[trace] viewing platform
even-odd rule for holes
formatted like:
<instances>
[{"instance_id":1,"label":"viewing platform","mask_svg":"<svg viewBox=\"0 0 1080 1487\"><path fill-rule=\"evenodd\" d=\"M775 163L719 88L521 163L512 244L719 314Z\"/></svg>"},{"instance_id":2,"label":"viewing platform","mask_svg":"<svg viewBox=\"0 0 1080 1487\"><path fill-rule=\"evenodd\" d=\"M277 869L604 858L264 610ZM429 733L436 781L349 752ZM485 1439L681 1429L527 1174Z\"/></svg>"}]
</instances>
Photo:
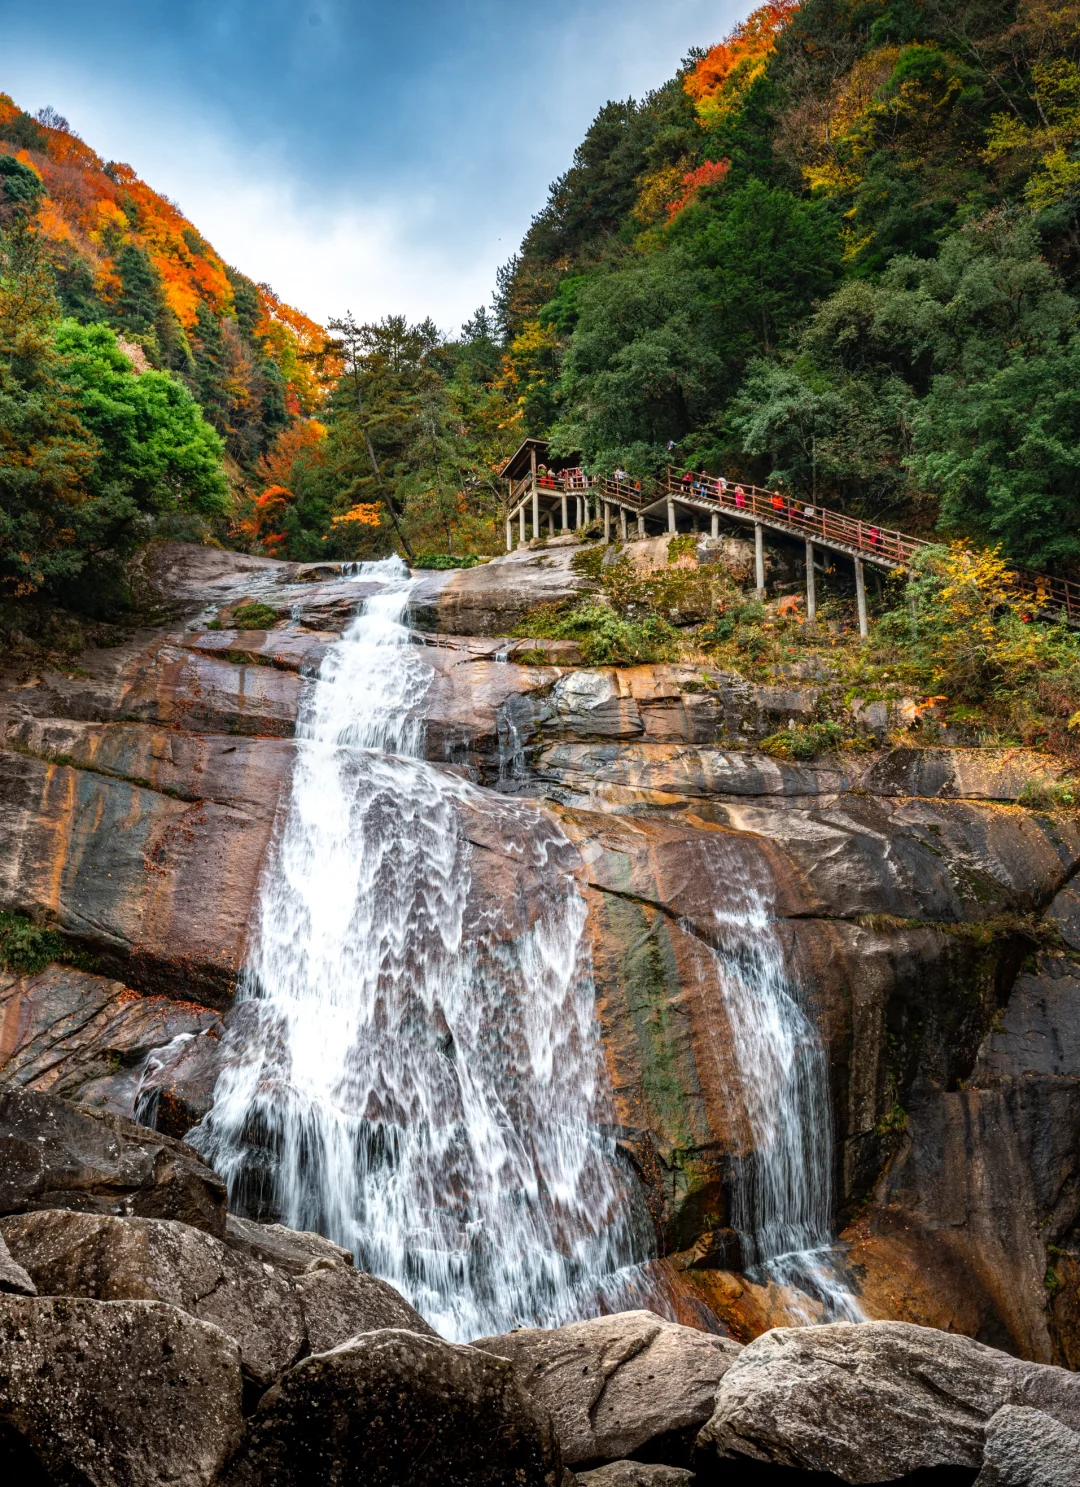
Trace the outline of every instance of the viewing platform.
<instances>
[{"instance_id":1,"label":"viewing platform","mask_svg":"<svg viewBox=\"0 0 1080 1487\"><path fill-rule=\"evenodd\" d=\"M765 592L765 533L805 542L807 619L816 618L815 563L818 549L849 558L853 563L860 633L868 634L864 565L888 572L904 569L917 551L932 545L922 539L748 483L672 467L643 484L622 471L610 476L587 475L576 465L554 469L547 463L548 447L544 440L527 438L499 473L508 483L505 524L507 552L529 540L571 533L600 520L605 542L658 535L697 532L719 537L721 520L752 528L755 542L755 588L760 596ZM1080 626L1080 582L1017 569L1020 589L1040 610L1064 614L1069 625Z\"/></svg>"}]
</instances>

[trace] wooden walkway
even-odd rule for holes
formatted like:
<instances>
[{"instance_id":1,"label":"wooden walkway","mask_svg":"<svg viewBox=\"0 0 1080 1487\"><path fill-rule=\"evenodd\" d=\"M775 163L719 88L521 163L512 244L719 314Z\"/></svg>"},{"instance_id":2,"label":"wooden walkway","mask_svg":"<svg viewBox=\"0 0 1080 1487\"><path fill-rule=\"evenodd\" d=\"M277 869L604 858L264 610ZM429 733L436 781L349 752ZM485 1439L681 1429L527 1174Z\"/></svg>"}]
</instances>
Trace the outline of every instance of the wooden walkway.
<instances>
[{"instance_id":1,"label":"wooden walkway","mask_svg":"<svg viewBox=\"0 0 1080 1487\"><path fill-rule=\"evenodd\" d=\"M763 593L765 585L763 542L765 530L806 542L807 617L813 620L816 610L814 559L816 547L849 557L854 564L861 633L866 634L864 563L888 572L904 568L916 552L929 545L925 540L824 507L793 500L781 492L671 467L647 489L627 477L589 476L579 470L525 475L520 483L511 487L506 519L506 550L512 550L515 521L522 544L531 524L533 536L549 535L579 529L594 519L603 519L605 541L610 541L616 521L622 540L628 540L631 520L640 538L657 531L697 530L699 517L708 517L712 535L718 536L721 517L752 527L755 539L756 588ZM1080 626L1080 583L1024 570L1016 570L1022 592L1043 612L1064 613L1069 623Z\"/></svg>"}]
</instances>

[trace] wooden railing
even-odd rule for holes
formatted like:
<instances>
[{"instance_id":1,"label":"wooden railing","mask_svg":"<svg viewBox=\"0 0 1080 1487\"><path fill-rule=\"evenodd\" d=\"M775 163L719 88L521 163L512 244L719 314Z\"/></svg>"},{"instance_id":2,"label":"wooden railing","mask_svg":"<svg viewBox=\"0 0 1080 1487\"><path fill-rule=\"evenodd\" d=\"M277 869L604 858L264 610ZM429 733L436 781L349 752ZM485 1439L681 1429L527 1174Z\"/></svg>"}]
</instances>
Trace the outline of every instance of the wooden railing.
<instances>
[{"instance_id":1,"label":"wooden railing","mask_svg":"<svg viewBox=\"0 0 1080 1487\"><path fill-rule=\"evenodd\" d=\"M803 500L795 500L784 493L694 471L671 467L645 490L642 482L623 477L586 475L580 468L537 476L537 486L541 493L576 494L586 492L639 512L671 498L709 511L717 510L820 543L824 547L846 550L871 563L890 568L904 567L916 552L932 544L922 539ZM1043 612L1064 613L1069 620L1080 623L1080 582L1016 568L1021 593ZM531 488L531 476L527 476L510 496L513 504Z\"/></svg>"}]
</instances>

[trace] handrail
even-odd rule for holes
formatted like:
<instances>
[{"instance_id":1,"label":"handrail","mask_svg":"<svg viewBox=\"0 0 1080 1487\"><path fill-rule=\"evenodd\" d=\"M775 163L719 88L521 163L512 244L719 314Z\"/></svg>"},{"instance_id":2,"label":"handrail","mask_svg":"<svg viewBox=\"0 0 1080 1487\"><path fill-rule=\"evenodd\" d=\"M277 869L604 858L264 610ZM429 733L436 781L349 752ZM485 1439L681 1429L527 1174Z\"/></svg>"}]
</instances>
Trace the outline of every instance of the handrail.
<instances>
[{"instance_id":1,"label":"handrail","mask_svg":"<svg viewBox=\"0 0 1080 1487\"><path fill-rule=\"evenodd\" d=\"M640 480L590 475L576 468L538 478L536 487L543 492L564 494L594 491L603 499L640 511L666 498L698 504L810 539L826 547L846 548L867 561L891 568L903 568L918 551L932 545L925 540L769 489L669 466L657 483L656 494L643 492ZM1014 569L1020 592L1044 610L1064 611L1068 619L1080 621L1080 582L1022 569ZM511 502L532 482L529 474L511 494Z\"/></svg>"}]
</instances>

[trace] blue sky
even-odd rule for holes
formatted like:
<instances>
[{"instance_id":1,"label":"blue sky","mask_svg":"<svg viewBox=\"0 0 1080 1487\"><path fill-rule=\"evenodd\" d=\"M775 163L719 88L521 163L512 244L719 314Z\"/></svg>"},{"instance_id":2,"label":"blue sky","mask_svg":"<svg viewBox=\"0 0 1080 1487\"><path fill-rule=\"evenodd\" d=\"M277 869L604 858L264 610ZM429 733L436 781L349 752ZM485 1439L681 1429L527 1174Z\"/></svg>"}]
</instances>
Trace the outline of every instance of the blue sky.
<instances>
[{"instance_id":1,"label":"blue sky","mask_svg":"<svg viewBox=\"0 0 1080 1487\"><path fill-rule=\"evenodd\" d=\"M596 110L610 97L640 96L669 77L690 47L718 41L752 6L744 0L399 0L392 5L352 0L105 0L51 0L47 6L0 0L0 87L31 112L51 103L102 156L127 161L154 187L170 195L229 260L317 318L351 309L363 319L399 310L451 329L489 296L496 266L510 256Z\"/></svg>"}]
</instances>

